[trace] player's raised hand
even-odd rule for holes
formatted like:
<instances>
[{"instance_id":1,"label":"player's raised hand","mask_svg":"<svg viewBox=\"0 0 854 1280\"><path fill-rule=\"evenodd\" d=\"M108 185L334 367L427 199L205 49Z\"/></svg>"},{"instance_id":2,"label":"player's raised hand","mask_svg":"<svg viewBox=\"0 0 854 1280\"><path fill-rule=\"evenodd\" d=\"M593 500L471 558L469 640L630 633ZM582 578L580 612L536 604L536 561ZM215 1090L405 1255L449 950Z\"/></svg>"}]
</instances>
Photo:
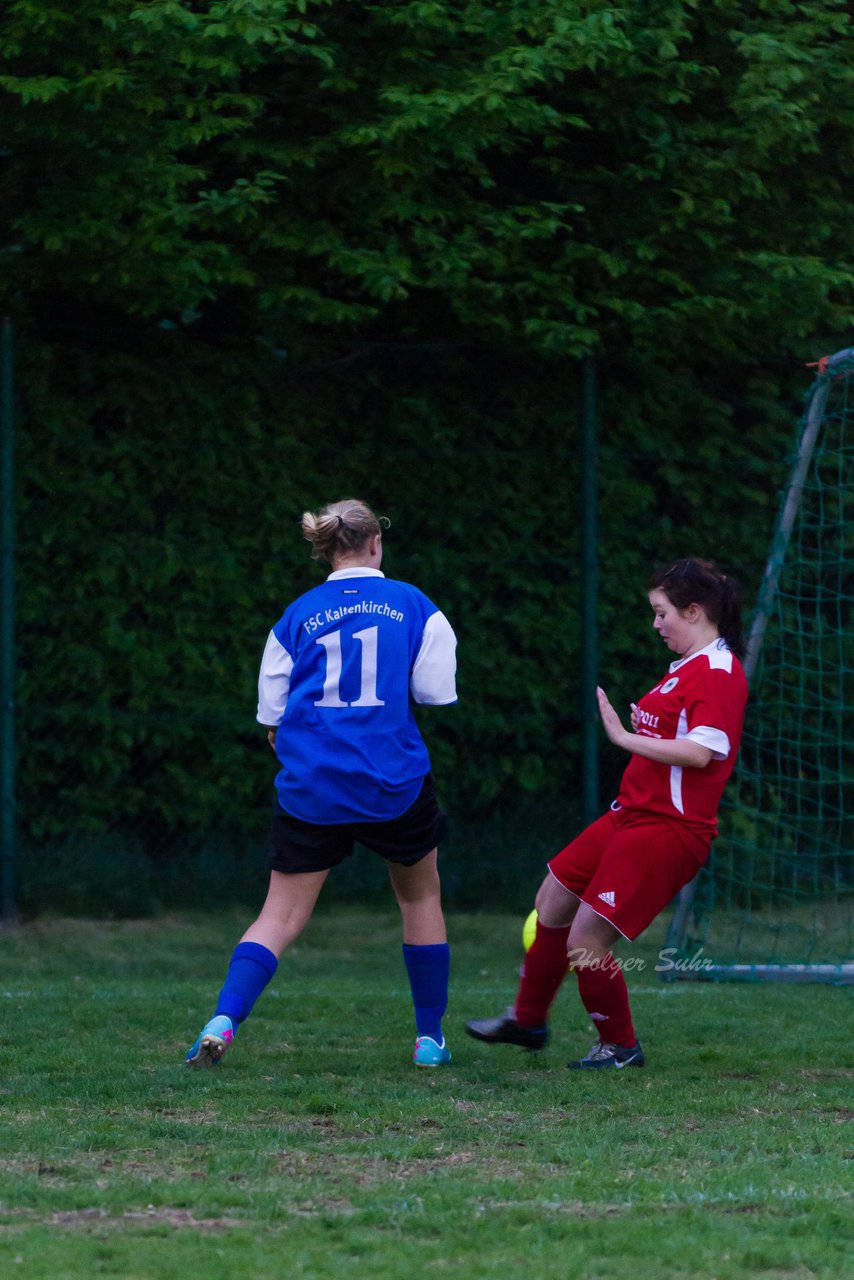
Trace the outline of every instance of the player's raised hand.
<instances>
[{"instance_id":1,"label":"player's raised hand","mask_svg":"<svg viewBox=\"0 0 854 1280\"><path fill-rule=\"evenodd\" d=\"M597 697L601 719L607 736L612 743L619 746L625 746L625 740L629 737L628 731L624 728L618 715L601 687L597 687Z\"/></svg>"}]
</instances>

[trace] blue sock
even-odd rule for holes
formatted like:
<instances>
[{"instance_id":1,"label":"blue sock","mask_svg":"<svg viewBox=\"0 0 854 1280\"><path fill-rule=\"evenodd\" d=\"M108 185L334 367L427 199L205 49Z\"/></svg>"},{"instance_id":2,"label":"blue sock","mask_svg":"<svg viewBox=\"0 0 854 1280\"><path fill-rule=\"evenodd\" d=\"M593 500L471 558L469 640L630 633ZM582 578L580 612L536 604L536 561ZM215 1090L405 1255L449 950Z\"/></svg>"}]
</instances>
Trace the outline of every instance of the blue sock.
<instances>
[{"instance_id":1,"label":"blue sock","mask_svg":"<svg viewBox=\"0 0 854 1280\"><path fill-rule=\"evenodd\" d=\"M407 969L415 1012L417 1032L419 1036L428 1036L441 1045L443 1041L441 1021L447 1007L450 960L450 949L448 943L418 946L404 943L402 950Z\"/></svg>"},{"instance_id":2,"label":"blue sock","mask_svg":"<svg viewBox=\"0 0 854 1280\"><path fill-rule=\"evenodd\" d=\"M253 942L240 942L234 950L223 987L219 994L216 1010L217 1015L224 1014L238 1024L249 1015L256 1001L275 973L278 963L276 956L264 946Z\"/></svg>"}]
</instances>

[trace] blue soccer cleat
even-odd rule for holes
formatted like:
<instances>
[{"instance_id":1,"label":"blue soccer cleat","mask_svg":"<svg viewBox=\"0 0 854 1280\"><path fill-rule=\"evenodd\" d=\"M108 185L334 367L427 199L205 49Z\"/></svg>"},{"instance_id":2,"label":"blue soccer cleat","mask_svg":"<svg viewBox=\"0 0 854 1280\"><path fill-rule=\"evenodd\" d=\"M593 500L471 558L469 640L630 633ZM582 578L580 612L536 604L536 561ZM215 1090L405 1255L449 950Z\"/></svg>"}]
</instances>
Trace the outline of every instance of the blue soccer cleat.
<instances>
[{"instance_id":1,"label":"blue soccer cleat","mask_svg":"<svg viewBox=\"0 0 854 1280\"><path fill-rule=\"evenodd\" d=\"M421 1067L436 1067L451 1061L451 1054L443 1036L441 1044L429 1036L417 1036L413 1057L414 1065Z\"/></svg>"},{"instance_id":2,"label":"blue soccer cleat","mask_svg":"<svg viewBox=\"0 0 854 1280\"><path fill-rule=\"evenodd\" d=\"M218 1065L221 1059L235 1037L237 1029L232 1019L225 1015L217 1015L208 1022L187 1054L185 1059L186 1065L194 1067L209 1067Z\"/></svg>"}]
</instances>

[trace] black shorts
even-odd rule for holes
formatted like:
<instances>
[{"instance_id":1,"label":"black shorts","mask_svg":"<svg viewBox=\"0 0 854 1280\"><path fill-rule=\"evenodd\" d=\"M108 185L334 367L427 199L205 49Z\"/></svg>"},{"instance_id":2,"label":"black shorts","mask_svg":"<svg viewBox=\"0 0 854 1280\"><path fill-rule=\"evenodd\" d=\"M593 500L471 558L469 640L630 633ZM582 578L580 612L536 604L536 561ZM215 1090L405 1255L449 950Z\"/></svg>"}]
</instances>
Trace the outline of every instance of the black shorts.
<instances>
[{"instance_id":1,"label":"black shorts","mask_svg":"<svg viewBox=\"0 0 854 1280\"><path fill-rule=\"evenodd\" d=\"M364 845L390 862L410 867L423 859L447 835L447 817L438 807L431 774L426 774L418 797L404 813L395 819L326 825L308 823L288 813L276 802L268 855L269 869L288 874L328 870L353 853L354 841Z\"/></svg>"}]
</instances>

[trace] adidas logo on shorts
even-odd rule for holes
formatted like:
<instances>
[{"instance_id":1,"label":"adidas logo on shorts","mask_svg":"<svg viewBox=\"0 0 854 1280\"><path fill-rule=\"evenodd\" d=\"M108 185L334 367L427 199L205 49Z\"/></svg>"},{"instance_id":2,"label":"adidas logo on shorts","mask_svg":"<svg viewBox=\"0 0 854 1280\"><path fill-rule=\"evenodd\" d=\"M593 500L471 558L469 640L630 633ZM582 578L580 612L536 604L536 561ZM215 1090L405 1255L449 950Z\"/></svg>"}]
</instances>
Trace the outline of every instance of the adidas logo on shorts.
<instances>
[{"instance_id":1,"label":"adidas logo on shorts","mask_svg":"<svg viewBox=\"0 0 854 1280\"><path fill-rule=\"evenodd\" d=\"M615 906L615 891L608 891L598 894L599 898L611 907Z\"/></svg>"}]
</instances>

